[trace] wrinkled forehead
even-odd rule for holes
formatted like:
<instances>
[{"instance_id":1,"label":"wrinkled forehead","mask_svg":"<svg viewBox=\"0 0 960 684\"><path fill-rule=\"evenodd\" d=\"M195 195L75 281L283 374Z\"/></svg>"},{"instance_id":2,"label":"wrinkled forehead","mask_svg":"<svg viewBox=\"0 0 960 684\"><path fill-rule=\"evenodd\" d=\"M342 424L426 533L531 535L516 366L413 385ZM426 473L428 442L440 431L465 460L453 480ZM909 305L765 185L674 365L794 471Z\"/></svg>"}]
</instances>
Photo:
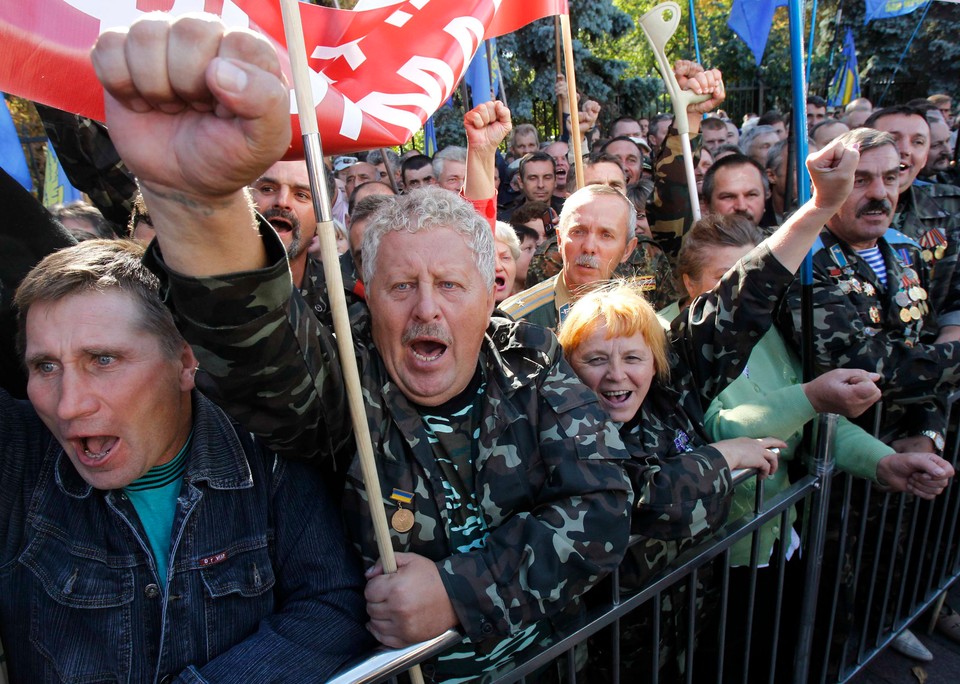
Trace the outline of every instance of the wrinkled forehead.
<instances>
[{"instance_id":1,"label":"wrinkled forehead","mask_svg":"<svg viewBox=\"0 0 960 684\"><path fill-rule=\"evenodd\" d=\"M634 210L629 200L624 196L617 196L613 194L604 194L598 195L585 193L579 191L569 197L566 201L560 225L561 231L566 231L575 226L586 227L601 227L610 228L626 236L629 222L629 213Z\"/></svg>"},{"instance_id":2,"label":"wrinkled forehead","mask_svg":"<svg viewBox=\"0 0 960 684\"><path fill-rule=\"evenodd\" d=\"M899 170L900 162L900 157L899 150L891 143L885 143L877 147L862 151L860 157L856 173L861 175L866 174L875 175L879 175L892 170Z\"/></svg>"}]
</instances>

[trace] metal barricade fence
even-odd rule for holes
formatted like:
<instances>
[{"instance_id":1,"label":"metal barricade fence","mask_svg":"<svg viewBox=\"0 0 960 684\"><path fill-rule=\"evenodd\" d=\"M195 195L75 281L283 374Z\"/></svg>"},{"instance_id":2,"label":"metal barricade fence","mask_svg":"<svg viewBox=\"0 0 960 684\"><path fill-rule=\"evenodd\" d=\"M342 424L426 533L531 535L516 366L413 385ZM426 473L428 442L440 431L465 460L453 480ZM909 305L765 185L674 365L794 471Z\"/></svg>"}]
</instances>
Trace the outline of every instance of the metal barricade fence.
<instances>
[{"instance_id":1,"label":"metal barricade fence","mask_svg":"<svg viewBox=\"0 0 960 684\"><path fill-rule=\"evenodd\" d=\"M954 480L941 495L931 502L910 495L889 493L868 482L842 474L834 482L834 495L827 529L829 534L817 625L820 638L811 653L813 664L810 682L846 682L857 674L904 629L933 607L939 608L939 600L960 574L960 549L957 525L960 508L960 488ZM946 399L949 426L944 456L956 469L958 465L958 431L960 416L955 393ZM916 624L917 631L927 630L928 620ZM874 433L879 436L880 421L877 417Z\"/></svg>"},{"instance_id":2,"label":"metal barricade fence","mask_svg":"<svg viewBox=\"0 0 960 684\"><path fill-rule=\"evenodd\" d=\"M635 679L646 682L845 682L853 677L904 628L931 607L960 574L960 487L954 482L932 503L908 495L887 493L869 482L835 471L832 444L836 416L819 416L818 441L806 475L766 502L758 482L754 513L728 523L713 537L681 553L633 594L619 590L619 573L584 596L587 608L579 628L557 636L553 642L511 664L508 671L489 674L483 681L498 684L529 681L618 683ZM384 651L331 680L337 684L371 684L393 680L410 665L434 657L461 638L457 632L449 632L436 639L401 651ZM776 545L768 572L760 568L759 531L769 521L779 521L780 530L789 530L788 513L795 506L801 506L801 579L793 584L786 576L786 545ZM752 539L750 565L745 568L747 592L740 603L730 599L731 546L748 537ZM960 410L953 410L955 396L950 398L950 427L945 458L958 467ZM758 576L772 573L772 605L764 605ZM638 629L623 626L645 609L651 618ZM774 654L759 672L751 666L765 648ZM785 628L796 628L776 658ZM743 471L734 479L739 485L754 475ZM784 604L799 596L799 605L785 612ZM731 620L743 625L743 631L731 634ZM628 676L621 676L626 662L633 660ZM672 650L663 648L665 641L680 644ZM733 649L728 642L734 637L742 642ZM589 651L588 669L584 669L584 651ZM598 664L598 651L607 662ZM643 543L638 536L630 544Z\"/></svg>"},{"instance_id":3,"label":"metal barricade fence","mask_svg":"<svg viewBox=\"0 0 960 684\"><path fill-rule=\"evenodd\" d=\"M813 641L814 615L817 605L821 551L823 544L833 469L832 445L836 416L824 415L819 418L819 440L807 475L770 500L764 501L762 482L758 482L754 513L728 523L708 540L679 554L665 570L650 579L637 592L627 593L620 590L620 572L616 572L605 586L596 587L584 597L587 606L583 620L577 629L556 636L553 642L512 663L508 671L488 674L483 681L498 684L539 680L547 669L559 668L560 673L548 675L548 681L599 681L620 682L623 658L635 655L642 644L621 644L621 625L647 608L653 618L639 630L647 644L647 664L640 664L642 682L676 681L676 672L684 682L725 681L725 658L730 662L730 649L725 646L728 616L747 614L744 662L750 661L751 638L760 528L772 521L779 521L780 530L789 530L788 514L796 504L803 504L805 534L800 552L808 559L800 607L796 638L797 648L784 649L792 658L785 666L802 681L806 679L808 645ZM371 684L392 680L412 664L439 654L461 637L452 631L432 641L399 651L384 651L331 679L335 684ZM727 603L731 546L752 535L752 545L747 612ZM779 625L785 582L786 547L781 543L777 555L776 597L773 624ZM598 663L595 655L589 666L605 668L603 677L583 675L585 650L603 650L609 648L608 663ZM700 587L702 574L717 574L720 580L703 583L708 599ZM664 657L661 646L664 639L680 644ZM742 472L734 479L738 484L754 476L753 472ZM674 605L676 595L685 594L683 608ZM706 604L719 605L718 613L703 610ZM771 641L776 649L779 628L775 626ZM774 681L775 658L770 664L770 681ZM758 606L758 615L765 615L765 606ZM675 674L660 677L665 668ZM661 623L662 616L669 618L667 627ZM632 546L644 540L635 536ZM697 629L701 621L709 627ZM698 644L712 647L696 649Z\"/></svg>"}]
</instances>

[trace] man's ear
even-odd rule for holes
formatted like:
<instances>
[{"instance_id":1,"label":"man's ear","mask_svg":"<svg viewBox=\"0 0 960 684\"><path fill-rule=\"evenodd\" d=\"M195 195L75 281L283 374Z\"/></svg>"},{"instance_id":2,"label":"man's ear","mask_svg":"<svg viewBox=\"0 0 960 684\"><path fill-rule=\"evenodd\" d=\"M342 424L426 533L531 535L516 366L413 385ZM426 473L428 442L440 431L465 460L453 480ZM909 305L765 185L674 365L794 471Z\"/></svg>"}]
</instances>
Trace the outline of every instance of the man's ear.
<instances>
[{"instance_id":1,"label":"man's ear","mask_svg":"<svg viewBox=\"0 0 960 684\"><path fill-rule=\"evenodd\" d=\"M628 241L626 248L622 257L619 263L626 263L636 247L638 241L636 235Z\"/></svg>"},{"instance_id":2,"label":"man's ear","mask_svg":"<svg viewBox=\"0 0 960 684\"><path fill-rule=\"evenodd\" d=\"M181 367L179 372L180 378L180 385L181 391L192 391L195 387L195 377L199 364L189 344L183 341L179 356Z\"/></svg>"}]
</instances>

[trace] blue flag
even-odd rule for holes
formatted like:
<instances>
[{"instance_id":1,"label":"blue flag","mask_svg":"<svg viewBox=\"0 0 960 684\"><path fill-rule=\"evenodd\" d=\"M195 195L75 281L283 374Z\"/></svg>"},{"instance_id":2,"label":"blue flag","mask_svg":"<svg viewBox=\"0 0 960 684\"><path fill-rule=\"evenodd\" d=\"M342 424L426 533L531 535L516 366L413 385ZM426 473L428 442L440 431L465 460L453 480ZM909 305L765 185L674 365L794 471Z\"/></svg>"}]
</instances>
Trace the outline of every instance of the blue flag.
<instances>
[{"instance_id":1,"label":"blue flag","mask_svg":"<svg viewBox=\"0 0 960 684\"><path fill-rule=\"evenodd\" d=\"M847 27L842 54L843 61L830 83L828 91L828 105L833 106L844 106L853 100L860 97L860 87L857 58L851 29Z\"/></svg>"},{"instance_id":2,"label":"blue flag","mask_svg":"<svg viewBox=\"0 0 960 684\"><path fill-rule=\"evenodd\" d=\"M734 0L727 23L731 30L739 36L747 45L754 55L757 67L761 63L776 9L787 5L787 0Z\"/></svg>"},{"instance_id":3,"label":"blue flag","mask_svg":"<svg viewBox=\"0 0 960 684\"><path fill-rule=\"evenodd\" d=\"M15 124L2 93L0 93L0 132L0 165L5 171L28 191L33 191L33 182Z\"/></svg>"},{"instance_id":4,"label":"blue flag","mask_svg":"<svg viewBox=\"0 0 960 684\"><path fill-rule=\"evenodd\" d=\"M424 133L424 154L430 157L432 157L438 152L435 125L432 117L430 117L425 124L423 129Z\"/></svg>"},{"instance_id":5,"label":"blue flag","mask_svg":"<svg viewBox=\"0 0 960 684\"><path fill-rule=\"evenodd\" d=\"M44 206L48 208L58 204L65 204L82 199L81 193L71 185L60 164L52 145L48 140L46 147L46 164L44 177L43 200Z\"/></svg>"},{"instance_id":6,"label":"blue flag","mask_svg":"<svg viewBox=\"0 0 960 684\"><path fill-rule=\"evenodd\" d=\"M911 13L918 9L923 7L933 0L865 0L866 5L865 24L875 19L880 19L900 16Z\"/></svg>"},{"instance_id":7,"label":"blue flag","mask_svg":"<svg viewBox=\"0 0 960 684\"><path fill-rule=\"evenodd\" d=\"M491 89L490 68L488 64L485 44L482 42L469 65L464 77L464 82L470 87L472 106L475 107L491 99L491 90L496 93L496 79ZM491 49L492 55L496 55L496 46L495 39L491 39Z\"/></svg>"}]
</instances>

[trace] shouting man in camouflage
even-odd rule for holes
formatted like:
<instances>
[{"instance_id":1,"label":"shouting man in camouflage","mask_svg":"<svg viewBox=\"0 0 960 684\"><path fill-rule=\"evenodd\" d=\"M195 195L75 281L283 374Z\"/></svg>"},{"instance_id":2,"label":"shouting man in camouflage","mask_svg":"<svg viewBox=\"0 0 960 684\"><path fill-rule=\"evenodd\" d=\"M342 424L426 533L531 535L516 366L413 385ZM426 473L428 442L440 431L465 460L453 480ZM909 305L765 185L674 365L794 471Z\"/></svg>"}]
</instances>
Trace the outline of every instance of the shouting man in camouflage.
<instances>
[{"instance_id":1,"label":"shouting man in camouflage","mask_svg":"<svg viewBox=\"0 0 960 684\"><path fill-rule=\"evenodd\" d=\"M159 238L150 257L167 285L177 321L216 383L227 409L284 455L322 458L322 466L346 479L342 505L349 531L368 563L367 605L372 633L387 646L402 646L459 627L467 638L426 673L444 681L466 680L494 667L548 635L577 609L577 598L619 563L627 541L632 492L617 461L626 457L622 442L590 392L563 361L556 339L543 329L489 318L493 307L494 250L489 224L455 194L428 188L398 199L370 221L362 247L369 318L354 322L367 418L380 469L380 491L368 491L360 475L345 409L345 390L331 333L317 323L292 285L282 246L273 231L255 218L243 188L282 154L289 142L288 94L273 47L262 38L195 15L174 20L154 14L123 31L102 34L92 57L106 91L110 133L126 162L140 180ZM366 505L368 496L381 497L389 512L399 572L381 575ZM193 59L173 59L187 42L195 53Z\"/></svg>"}]
</instances>

